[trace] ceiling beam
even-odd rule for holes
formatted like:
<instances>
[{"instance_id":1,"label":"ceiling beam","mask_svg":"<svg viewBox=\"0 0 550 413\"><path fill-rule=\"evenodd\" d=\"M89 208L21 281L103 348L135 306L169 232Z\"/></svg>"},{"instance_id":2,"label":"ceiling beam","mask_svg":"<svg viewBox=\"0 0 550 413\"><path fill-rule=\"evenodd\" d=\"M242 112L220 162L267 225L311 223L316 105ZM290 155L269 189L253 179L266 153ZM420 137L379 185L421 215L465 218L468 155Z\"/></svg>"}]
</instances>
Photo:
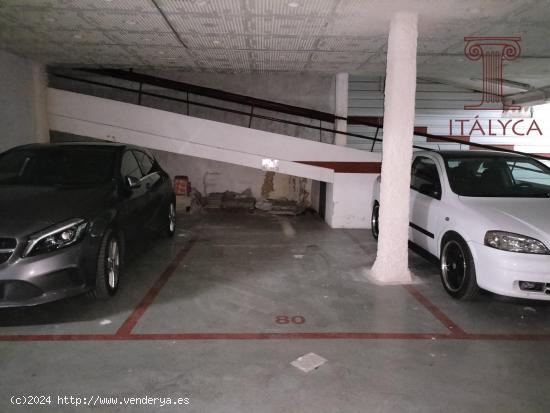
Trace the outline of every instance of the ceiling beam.
<instances>
[{"instance_id":1,"label":"ceiling beam","mask_svg":"<svg viewBox=\"0 0 550 413\"><path fill-rule=\"evenodd\" d=\"M179 42L185 49L190 49L180 36L179 34L169 20L164 12L161 8L157 3L156 0L151 0L151 1L173 33L176 37Z\"/></svg>"}]
</instances>

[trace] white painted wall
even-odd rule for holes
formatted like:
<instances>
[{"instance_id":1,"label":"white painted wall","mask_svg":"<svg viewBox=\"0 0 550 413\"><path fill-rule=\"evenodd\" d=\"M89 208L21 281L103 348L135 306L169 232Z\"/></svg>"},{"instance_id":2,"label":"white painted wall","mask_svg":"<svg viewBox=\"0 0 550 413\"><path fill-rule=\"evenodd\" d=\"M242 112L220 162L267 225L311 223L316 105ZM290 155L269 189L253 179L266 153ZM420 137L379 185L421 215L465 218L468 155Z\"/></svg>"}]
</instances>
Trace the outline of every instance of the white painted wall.
<instances>
[{"instance_id":1,"label":"white painted wall","mask_svg":"<svg viewBox=\"0 0 550 413\"><path fill-rule=\"evenodd\" d=\"M44 93L46 85L43 66L28 60L0 50L0 152L15 146L35 142L48 141L47 117L45 113L45 98Z\"/></svg>"}]
</instances>

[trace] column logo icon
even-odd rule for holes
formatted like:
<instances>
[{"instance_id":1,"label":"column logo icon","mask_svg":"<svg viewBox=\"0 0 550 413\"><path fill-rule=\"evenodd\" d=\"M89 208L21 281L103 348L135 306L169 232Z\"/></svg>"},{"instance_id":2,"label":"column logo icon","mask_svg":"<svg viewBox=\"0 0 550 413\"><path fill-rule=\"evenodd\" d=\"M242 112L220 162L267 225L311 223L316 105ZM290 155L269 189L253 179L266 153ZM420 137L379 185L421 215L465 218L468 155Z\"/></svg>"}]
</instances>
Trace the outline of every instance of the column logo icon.
<instances>
[{"instance_id":1,"label":"column logo icon","mask_svg":"<svg viewBox=\"0 0 550 413\"><path fill-rule=\"evenodd\" d=\"M522 37L464 37L465 45L464 53L469 60L482 62L482 99L480 103L473 105L468 105L464 106L464 110L501 110L506 111L519 109L519 106L507 105L504 102L503 89L503 65L504 61L511 61L516 59L520 55L521 51L520 42Z\"/></svg>"}]
</instances>

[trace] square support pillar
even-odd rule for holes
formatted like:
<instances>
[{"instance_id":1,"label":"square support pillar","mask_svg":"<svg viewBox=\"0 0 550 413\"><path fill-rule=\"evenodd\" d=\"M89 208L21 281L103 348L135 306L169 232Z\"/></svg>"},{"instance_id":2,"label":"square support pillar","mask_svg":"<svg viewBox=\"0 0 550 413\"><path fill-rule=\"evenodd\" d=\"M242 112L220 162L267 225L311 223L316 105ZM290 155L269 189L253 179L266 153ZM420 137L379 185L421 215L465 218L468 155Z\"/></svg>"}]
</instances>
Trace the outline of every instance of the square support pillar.
<instances>
[{"instance_id":1,"label":"square support pillar","mask_svg":"<svg viewBox=\"0 0 550 413\"><path fill-rule=\"evenodd\" d=\"M333 183L327 183L326 200L325 220L331 228L367 229L371 227L370 214L372 202L373 186L378 175L371 173L335 173Z\"/></svg>"},{"instance_id":2,"label":"square support pillar","mask_svg":"<svg viewBox=\"0 0 550 413\"><path fill-rule=\"evenodd\" d=\"M348 96L349 78L348 73L338 73L335 77L335 115L341 117L347 118L348 110ZM347 132L347 120L341 119L336 119L335 124L335 129L343 132ZM342 134L336 134L334 142L337 145L346 146L347 142L347 136Z\"/></svg>"},{"instance_id":3,"label":"square support pillar","mask_svg":"<svg viewBox=\"0 0 550 413\"><path fill-rule=\"evenodd\" d=\"M47 107L47 101L46 94L48 86L48 82L46 70L44 65L34 62L32 64L32 78L31 95L33 112L32 110L34 136L36 143L49 143L50 141Z\"/></svg>"}]
</instances>

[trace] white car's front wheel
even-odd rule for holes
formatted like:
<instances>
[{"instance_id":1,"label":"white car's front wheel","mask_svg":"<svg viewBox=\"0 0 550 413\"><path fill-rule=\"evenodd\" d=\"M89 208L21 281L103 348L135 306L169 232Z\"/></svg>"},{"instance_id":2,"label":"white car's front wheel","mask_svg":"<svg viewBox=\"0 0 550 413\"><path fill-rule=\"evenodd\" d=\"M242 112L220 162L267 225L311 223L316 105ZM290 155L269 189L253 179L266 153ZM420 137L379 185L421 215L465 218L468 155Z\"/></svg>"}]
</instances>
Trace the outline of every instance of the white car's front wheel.
<instances>
[{"instance_id":1,"label":"white car's front wheel","mask_svg":"<svg viewBox=\"0 0 550 413\"><path fill-rule=\"evenodd\" d=\"M457 299L464 300L468 300L476 297L479 292L479 288L477 284L474 261L470 251L465 241L457 234L451 233L444 237L442 244L440 260L441 278L444 287L448 294Z\"/></svg>"}]
</instances>

